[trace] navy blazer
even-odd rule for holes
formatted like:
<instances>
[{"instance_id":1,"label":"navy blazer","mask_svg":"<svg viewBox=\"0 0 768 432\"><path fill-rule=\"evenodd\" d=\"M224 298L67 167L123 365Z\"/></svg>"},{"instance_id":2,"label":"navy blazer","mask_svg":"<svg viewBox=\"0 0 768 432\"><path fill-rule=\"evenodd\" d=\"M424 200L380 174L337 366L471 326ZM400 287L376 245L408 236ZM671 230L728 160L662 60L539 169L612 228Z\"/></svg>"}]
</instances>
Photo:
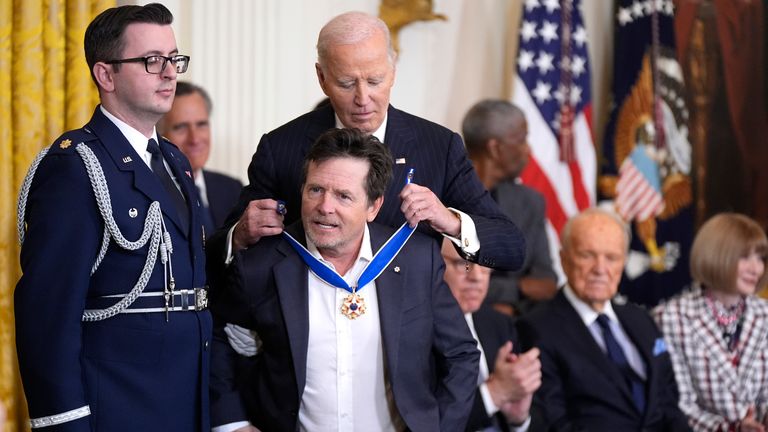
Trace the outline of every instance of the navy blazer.
<instances>
[{"instance_id":1,"label":"navy blazer","mask_svg":"<svg viewBox=\"0 0 768 432\"><path fill-rule=\"evenodd\" d=\"M550 431L666 431L673 432L689 430L686 419L678 407L678 392L669 354L659 341L662 335L647 312L638 306L613 304L614 310L623 328L640 352L647 369L645 413L640 413L634 405L630 391L618 369L601 349L578 314L560 289L556 297L518 320L517 326L524 350L536 345L541 351L542 370L543 378L541 387L534 397L534 403L544 414Z\"/></svg>"},{"instance_id":2,"label":"navy blazer","mask_svg":"<svg viewBox=\"0 0 768 432\"><path fill-rule=\"evenodd\" d=\"M523 234L501 211L479 180L468 158L460 136L439 125L401 111L389 106L384 144L389 148L395 161L394 178L387 189L383 206L375 222L397 228L405 221L400 208L399 194L403 187L408 169L415 168L414 183L427 187L448 207L453 207L470 215L475 223L481 246L473 260L485 266L514 271L522 266L525 255L525 240ZM213 265L222 266L226 252L226 232L239 218L251 200L268 198L284 200L287 206L286 225L299 219L301 199L301 175L304 158L310 147L321 134L335 126L334 109L329 105L303 115L263 136L248 168L249 184L244 188L237 206L229 216L224 229L216 233L209 242ZM420 223L419 230L433 237L439 244L443 237L432 230L427 223ZM224 270L220 267L211 270L218 273Z\"/></svg>"},{"instance_id":3,"label":"navy blazer","mask_svg":"<svg viewBox=\"0 0 768 432\"><path fill-rule=\"evenodd\" d=\"M260 430L277 431L296 431L300 403L305 383L309 331L308 312L308 271L305 263L282 235L263 238L252 247L236 254L232 266L232 284L212 296L211 305L216 322L232 322L255 330L264 342L246 382L236 393L238 379L234 377L235 355L225 336L215 337L212 364L212 409L215 426L247 418ZM416 431L463 431L470 411L477 382L479 352L457 304L443 280L444 263L436 244L416 232L399 254L376 280L384 355L396 407L409 429ZM392 229L371 222L369 226L372 250L376 250L392 235ZM306 237L298 221L286 230L303 244Z\"/></svg>"},{"instance_id":4,"label":"navy blazer","mask_svg":"<svg viewBox=\"0 0 768 432\"><path fill-rule=\"evenodd\" d=\"M205 284L200 208L188 161L177 148L161 139L160 147L188 202L190 229L181 226L173 203L160 182L113 123L97 108L92 118L84 128L66 133L56 140L40 164L30 190L26 211L26 236L21 252L22 276L15 289L16 339L20 370L31 418L47 417L85 406L90 406L91 415L56 426L46 427L46 431L94 431L208 430L208 349L211 333L211 318L208 311L171 313L168 323L164 313L140 313L120 314L102 321L81 322L83 312L97 297L128 293L137 281L147 258L148 245L136 251L123 250L112 242L97 271L90 274L102 242L104 226L84 164L75 148L81 143L91 149L100 162L108 184L115 221L127 240L134 241L140 237L149 206L154 201L160 202L166 227L173 243L172 264L177 289L200 287ZM144 292L162 292L164 285L164 269L158 259ZM113 305L119 299L111 299L96 308Z\"/></svg>"},{"instance_id":5,"label":"navy blazer","mask_svg":"<svg viewBox=\"0 0 768 432\"><path fill-rule=\"evenodd\" d=\"M227 175L207 170L203 170L202 172L206 187L206 196L213 223L216 228L223 226L229 213L237 203L240 192L243 186L240 181Z\"/></svg>"}]
</instances>

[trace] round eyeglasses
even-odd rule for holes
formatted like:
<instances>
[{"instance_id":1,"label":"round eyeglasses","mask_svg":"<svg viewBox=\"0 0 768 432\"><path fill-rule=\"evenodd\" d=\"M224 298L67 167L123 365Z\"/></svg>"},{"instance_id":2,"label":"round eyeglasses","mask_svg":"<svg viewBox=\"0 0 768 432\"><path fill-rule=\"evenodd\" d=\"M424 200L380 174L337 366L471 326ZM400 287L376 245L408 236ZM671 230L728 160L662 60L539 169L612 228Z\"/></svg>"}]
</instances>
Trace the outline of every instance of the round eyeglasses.
<instances>
[{"instance_id":1,"label":"round eyeglasses","mask_svg":"<svg viewBox=\"0 0 768 432\"><path fill-rule=\"evenodd\" d=\"M106 61L103 63L110 64L135 63L144 62L146 72L152 74L160 74L165 68L169 61L175 68L177 73L181 74L186 72L189 64L190 57L185 55L177 55L169 57L158 55Z\"/></svg>"}]
</instances>

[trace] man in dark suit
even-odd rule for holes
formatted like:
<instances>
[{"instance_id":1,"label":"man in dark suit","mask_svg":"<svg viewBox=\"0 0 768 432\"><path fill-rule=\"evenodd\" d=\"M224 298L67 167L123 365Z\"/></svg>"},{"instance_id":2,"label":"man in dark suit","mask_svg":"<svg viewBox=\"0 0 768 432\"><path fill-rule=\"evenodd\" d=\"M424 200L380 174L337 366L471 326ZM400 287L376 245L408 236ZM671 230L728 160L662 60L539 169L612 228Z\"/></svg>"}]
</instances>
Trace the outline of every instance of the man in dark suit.
<instances>
[{"instance_id":1,"label":"man in dark suit","mask_svg":"<svg viewBox=\"0 0 768 432\"><path fill-rule=\"evenodd\" d=\"M539 351L536 347L521 355L513 320L483 303L489 287L491 269L467 262L461 258L449 242L445 240L441 252L446 265L444 278L463 313L471 332L477 341L481 356L479 367L479 383L466 431L491 430L522 432L536 429L531 424L530 410L533 393L541 385L541 365L539 359Z\"/></svg>"},{"instance_id":2,"label":"man in dark suit","mask_svg":"<svg viewBox=\"0 0 768 432\"><path fill-rule=\"evenodd\" d=\"M393 229L372 222L382 205L385 188L391 178L392 156L375 137L356 130L336 129L323 134L309 152L303 169L301 220L287 228L283 235L268 237L235 255L227 288L213 294L212 308L217 323L230 322L256 330L263 342L252 369L238 391L233 351L224 336L215 338L212 365L212 395L214 426L269 431L319 430L432 431L463 431L471 408L477 380L479 352L457 304L443 281L444 264L435 242L415 232L398 254L398 248L380 248L390 238L389 246L402 242L410 231L406 225L393 237ZM252 425L237 422L248 418Z\"/></svg>"},{"instance_id":3,"label":"man in dark suit","mask_svg":"<svg viewBox=\"0 0 768 432\"><path fill-rule=\"evenodd\" d=\"M539 406L545 414L550 431L688 431L686 419L678 408L678 392L669 354L660 332L646 311L635 305L612 302L622 274L629 241L629 230L620 217L610 211L594 208L585 211L569 220L563 229L561 258L568 283L554 298L518 321L518 328L523 346L538 346L541 352L543 378L541 387L534 396L534 404Z\"/></svg>"},{"instance_id":4,"label":"man in dark suit","mask_svg":"<svg viewBox=\"0 0 768 432\"><path fill-rule=\"evenodd\" d=\"M204 208L204 220L208 236L224 224L226 217L237 202L242 185L240 181L224 174L204 169L210 154L211 144L210 117L213 109L212 100L204 88L188 82L177 81L175 97L171 110L163 116L158 125L159 132L166 138L178 146L189 160L192 167L195 184L200 194L200 198Z\"/></svg>"},{"instance_id":5,"label":"man in dark suit","mask_svg":"<svg viewBox=\"0 0 768 432\"><path fill-rule=\"evenodd\" d=\"M154 123L171 107L177 75L186 71L189 58L178 53L169 10L160 4L110 8L95 18L85 32L85 55L102 101L85 127L62 134L33 167L22 191L23 246L21 252L22 276L15 290L16 339L20 369L33 429L45 427L45 431L149 431L153 430L208 431L208 351L211 335L211 316L205 308L205 279L200 210L187 158L173 145L157 137Z\"/></svg>"},{"instance_id":6,"label":"man in dark suit","mask_svg":"<svg viewBox=\"0 0 768 432\"><path fill-rule=\"evenodd\" d=\"M528 311L541 301L551 299L557 291L557 276L553 269L546 231L545 202L541 194L520 182L519 176L528 163L530 150L527 140L527 122L523 112L516 106L505 100L486 99L473 105L464 117L462 129L469 156L482 183L496 201L503 212L526 234L526 253L524 266L516 272L496 271L492 273L487 302L504 313L519 315Z\"/></svg>"},{"instance_id":7,"label":"man in dark suit","mask_svg":"<svg viewBox=\"0 0 768 432\"><path fill-rule=\"evenodd\" d=\"M395 76L395 56L386 24L378 18L359 12L349 12L336 17L323 27L318 38L318 59L316 71L321 88L330 99L330 105L305 114L263 136L248 170L250 184L244 188L237 207L229 217L226 227L210 240L212 271L218 274L233 251L248 247L263 237L281 233L284 221L290 223L298 219L300 198L299 187L302 162L307 150L320 134L332 127L357 128L378 138L389 148L393 156L395 178L402 179L411 168L415 169L414 183L404 188L400 182L391 183L385 194L385 204L376 221L395 228L406 221L441 242L444 235L450 238L466 258L486 266L517 270L522 264L525 250L523 234L501 212L481 184L468 160L460 137L447 129L394 108L388 103ZM278 204L276 200L283 200L288 208L284 219L274 211Z\"/></svg>"}]
</instances>

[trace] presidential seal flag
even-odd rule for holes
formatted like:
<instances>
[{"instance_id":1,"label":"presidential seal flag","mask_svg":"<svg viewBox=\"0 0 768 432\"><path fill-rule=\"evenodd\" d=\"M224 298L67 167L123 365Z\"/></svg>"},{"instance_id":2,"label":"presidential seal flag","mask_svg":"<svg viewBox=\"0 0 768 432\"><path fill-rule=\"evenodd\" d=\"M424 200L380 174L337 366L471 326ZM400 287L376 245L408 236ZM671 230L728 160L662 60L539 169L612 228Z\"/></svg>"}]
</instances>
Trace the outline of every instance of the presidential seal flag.
<instances>
[{"instance_id":1,"label":"presidential seal flag","mask_svg":"<svg viewBox=\"0 0 768 432\"><path fill-rule=\"evenodd\" d=\"M513 102L525 112L527 118L531 153L530 161L521 175L522 182L544 195L546 203L547 231L553 263L563 281L559 257L559 234L568 218L594 204L595 198L597 168L591 126L592 109L586 32L582 18L580 0L525 0L522 16L516 74L513 84Z\"/></svg>"},{"instance_id":2,"label":"presidential seal flag","mask_svg":"<svg viewBox=\"0 0 768 432\"><path fill-rule=\"evenodd\" d=\"M598 188L601 197L610 200L618 213L633 227L633 238L620 292L631 301L652 306L682 290L690 281L688 270L688 255L692 237L691 147L688 137L688 112L684 97L683 72L675 57L673 20L674 9L672 0L620 0L616 8L613 96L612 112L606 130Z\"/></svg>"}]
</instances>

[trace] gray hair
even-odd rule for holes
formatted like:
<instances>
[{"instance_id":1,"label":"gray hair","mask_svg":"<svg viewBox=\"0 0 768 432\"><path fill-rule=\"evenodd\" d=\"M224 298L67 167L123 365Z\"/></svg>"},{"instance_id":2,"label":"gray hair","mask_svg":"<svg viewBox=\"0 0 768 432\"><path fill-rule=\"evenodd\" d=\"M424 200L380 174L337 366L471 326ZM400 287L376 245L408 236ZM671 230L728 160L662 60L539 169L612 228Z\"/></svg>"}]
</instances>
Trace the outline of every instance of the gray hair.
<instances>
[{"instance_id":1,"label":"gray hair","mask_svg":"<svg viewBox=\"0 0 768 432\"><path fill-rule=\"evenodd\" d=\"M631 239L631 231L629 225L624 221L620 215L613 211L600 207L591 207L570 218L565 224L561 233L561 246L562 250L567 250L570 245L572 228L575 223L580 220L592 216L603 216L615 222L621 229L624 235L626 250L625 252L628 252Z\"/></svg>"},{"instance_id":2,"label":"gray hair","mask_svg":"<svg viewBox=\"0 0 768 432\"><path fill-rule=\"evenodd\" d=\"M388 58L390 64L394 66L396 55L393 47L391 41L390 33L386 23L379 18L363 12L352 11L339 15L330 20L320 31L317 44L318 63L322 66L327 58L328 52L332 46L341 45L349 45L358 43L372 37L377 31L382 33L386 38Z\"/></svg>"},{"instance_id":3,"label":"gray hair","mask_svg":"<svg viewBox=\"0 0 768 432\"><path fill-rule=\"evenodd\" d=\"M205 89L195 84L185 81L177 81L176 89L175 93L175 97L178 97L197 93L203 98L206 108L209 117L212 113L213 109L213 103L211 98Z\"/></svg>"},{"instance_id":4,"label":"gray hair","mask_svg":"<svg viewBox=\"0 0 768 432\"><path fill-rule=\"evenodd\" d=\"M520 108L508 101L499 99L485 99L473 105L465 115L462 125L462 133L469 154L482 154L485 150L485 144L492 139L500 139L516 125L517 121L525 119L524 113Z\"/></svg>"}]
</instances>

